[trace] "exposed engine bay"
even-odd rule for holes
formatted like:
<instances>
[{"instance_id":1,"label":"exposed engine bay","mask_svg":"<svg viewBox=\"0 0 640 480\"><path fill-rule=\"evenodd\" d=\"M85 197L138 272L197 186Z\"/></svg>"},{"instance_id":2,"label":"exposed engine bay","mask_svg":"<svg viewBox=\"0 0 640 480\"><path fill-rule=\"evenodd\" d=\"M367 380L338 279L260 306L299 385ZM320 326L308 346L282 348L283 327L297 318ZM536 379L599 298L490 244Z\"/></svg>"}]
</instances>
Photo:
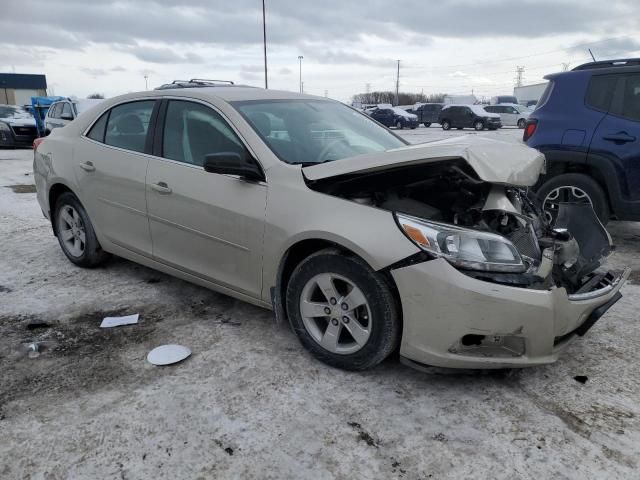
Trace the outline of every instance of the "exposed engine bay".
<instances>
[{"instance_id":1,"label":"exposed engine bay","mask_svg":"<svg viewBox=\"0 0 640 480\"><path fill-rule=\"evenodd\" d=\"M568 293L579 293L596 288L606 281L605 276L595 272L612 249L610 237L589 205L561 204L554 219L545 214L535 194L527 188L488 183L480 179L472 168L463 159L452 159L439 162L345 175L308 183L310 188L362 204L433 221L501 235L510 241L519 253L526 267L525 272L513 273L465 270L468 275L487 281L530 288L547 289L553 286L565 287Z\"/></svg>"}]
</instances>

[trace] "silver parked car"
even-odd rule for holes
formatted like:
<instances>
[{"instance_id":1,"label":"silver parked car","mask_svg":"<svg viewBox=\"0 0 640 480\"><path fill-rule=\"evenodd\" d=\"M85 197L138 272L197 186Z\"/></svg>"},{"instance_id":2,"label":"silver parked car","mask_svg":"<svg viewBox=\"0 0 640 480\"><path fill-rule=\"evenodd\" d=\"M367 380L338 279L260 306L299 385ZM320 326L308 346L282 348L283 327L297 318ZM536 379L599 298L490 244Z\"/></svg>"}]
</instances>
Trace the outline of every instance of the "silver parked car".
<instances>
[{"instance_id":1,"label":"silver parked car","mask_svg":"<svg viewBox=\"0 0 640 480\"><path fill-rule=\"evenodd\" d=\"M102 99L75 99L67 98L59 101L52 104L47 111L44 121L45 127L45 135L49 135L54 128L60 128L65 126L76 118L85 111L102 102Z\"/></svg>"},{"instance_id":2,"label":"silver parked car","mask_svg":"<svg viewBox=\"0 0 640 480\"><path fill-rule=\"evenodd\" d=\"M36 143L34 167L39 203L68 259L83 268L97 265L111 253L275 311L278 319L287 319L305 347L325 363L345 369L368 369L398 349L402 360L412 365L493 368L539 365L555 361L572 339L585 333L620 297L619 291L630 272L601 272L598 267L611 249L610 238L589 207L564 205L552 226L527 188L535 183L544 165L543 155L523 145L467 137L411 146L369 117L338 102L312 96L246 87L189 82L160 90L130 94L104 101L69 125Z\"/></svg>"}]
</instances>

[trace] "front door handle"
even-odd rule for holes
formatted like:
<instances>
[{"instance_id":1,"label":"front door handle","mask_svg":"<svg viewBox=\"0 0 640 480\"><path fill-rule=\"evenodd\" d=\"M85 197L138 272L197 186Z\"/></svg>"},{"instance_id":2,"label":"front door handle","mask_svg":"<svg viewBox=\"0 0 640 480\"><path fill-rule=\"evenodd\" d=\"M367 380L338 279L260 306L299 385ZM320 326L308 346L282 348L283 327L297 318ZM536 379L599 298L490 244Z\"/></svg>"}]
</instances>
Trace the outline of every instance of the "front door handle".
<instances>
[{"instance_id":1,"label":"front door handle","mask_svg":"<svg viewBox=\"0 0 640 480\"><path fill-rule=\"evenodd\" d=\"M157 182L159 183L151 184L151 188L156 191L163 194L168 194L172 193L172 189L168 186L166 182Z\"/></svg>"},{"instance_id":2,"label":"front door handle","mask_svg":"<svg viewBox=\"0 0 640 480\"><path fill-rule=\"evenodd\" d=\"M92 172L96 170L96 169L92 162L88 161L84 163L82 163L78 166L84 170L88 172Z\"/></svg>"},{"instance_id":3,"label":"front door handle","mask_svg":"<svg viewBox=\"0 0 640 480\"><path fill-rule=\"evenodd\" d=\"M636 140L636 137L629 135L625 132L619 132L615 134L608 134L603 137L604 140L611 141L618 143L623 143L632 142Z\"/></svg>"}]
</instances>

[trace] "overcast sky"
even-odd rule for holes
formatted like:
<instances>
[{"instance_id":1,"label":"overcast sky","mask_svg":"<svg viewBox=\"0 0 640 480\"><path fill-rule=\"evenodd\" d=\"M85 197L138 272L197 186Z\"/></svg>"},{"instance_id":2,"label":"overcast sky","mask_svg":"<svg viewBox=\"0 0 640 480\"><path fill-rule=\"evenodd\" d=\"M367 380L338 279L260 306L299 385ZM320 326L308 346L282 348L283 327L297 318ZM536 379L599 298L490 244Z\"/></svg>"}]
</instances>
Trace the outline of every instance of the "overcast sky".
<instances>
[{"instance_id":1,"label":"overcast sky","mask_svg":"<svg viewBox=\"0 0 640 480\"><path fill-rule=\"evenodd\" d=\"M369 83L371 90L395 90L396 60L400 59L400 87L402 91L461 94L474 92L479 95L510 94L513 88L516 66L525 66L524 82L539 83L545 74L560 70L566 61L572 67L589 60L588 47L598 59L640 55L640 0L438 0L385 1L313 0L266 0L270 88L298 90L298 55L304 56L302 70L305 92L345 100L364 90ZM109 96L145 89L144 75L148 75L149 89L174 79L202 78L231 79L239 83L263 86L262 9L261 0L147 0L129 1L107 0L3 0L0 4L0 72L45 73L53 94L84 97L96 91Z\"/></svg>"}]
</instances>

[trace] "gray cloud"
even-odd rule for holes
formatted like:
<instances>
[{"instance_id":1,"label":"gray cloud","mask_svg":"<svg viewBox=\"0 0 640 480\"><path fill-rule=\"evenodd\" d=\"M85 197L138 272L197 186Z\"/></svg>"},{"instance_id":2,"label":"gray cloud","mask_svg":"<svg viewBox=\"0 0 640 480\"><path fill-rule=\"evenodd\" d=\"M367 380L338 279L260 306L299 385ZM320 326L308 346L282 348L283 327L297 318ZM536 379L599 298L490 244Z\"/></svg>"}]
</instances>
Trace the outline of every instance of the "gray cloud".
<instances>
[{"instance_id":1,"label":"gray cloud","mask_svg":"<svg viewBox=\"0 0 640 480\"><path fill-rule=\"evenodd\" d=\"M173 50L168 48L162 48L134 45L136 46L117 46L116 49L133 55L143 61L150 63L157 63L161 64L170 63L176 64L183 63L197 64L204 63L204 59L200 55L190 52L180 54Z\"/></svg>"},{"instance_id":2,"label":"gray cloud","mask_svg":"<svg viewBox=\"0 0 640 480\"><path fill-rule=\"evenodd\" d=\"M612 38L601 42L595 43L586 41L577 46L573 47L568 50L572 53L581 53L588 57L588 50L590 47L597 59L619 57L623 57L628 54L640 50L640 41L634 39L629 37L623 37L621 38Z\"/></svg>"},{"instance_id":3,"label":"gray cloud","mask_svg":"<svg viewBox=\"0 0 640 480\"><path fill-rule=\"evenodd\" d=\"M395 64L395 60L381 58L373 53L367 56L352 52L341 50L329 50L323 51L319 50L308 56L317 62L323 64L351 64L366 65L384 67L390 67Z\"/></svg>"}]
</instances>

